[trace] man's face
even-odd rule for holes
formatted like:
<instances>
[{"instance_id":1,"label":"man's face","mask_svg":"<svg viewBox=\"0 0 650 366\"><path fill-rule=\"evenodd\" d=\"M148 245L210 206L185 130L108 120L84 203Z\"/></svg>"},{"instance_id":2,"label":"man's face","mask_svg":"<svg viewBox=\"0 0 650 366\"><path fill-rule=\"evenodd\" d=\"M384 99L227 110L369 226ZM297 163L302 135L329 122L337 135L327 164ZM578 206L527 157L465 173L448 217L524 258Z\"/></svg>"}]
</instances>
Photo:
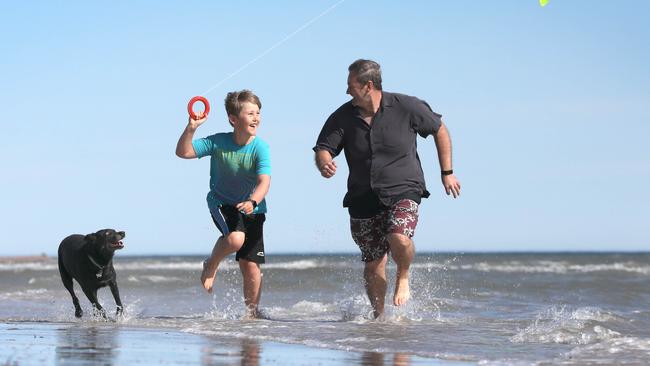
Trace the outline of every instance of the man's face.
<instances>
[{"instance_id":1,"label":"man's face","mask_svg":"<svg viewBox=\"0 0 650 366\"><path fill-rule=\"evenodd\" d=\"M352 105L358 106L364 102L365 100L369 99L369 92L367 84L363 85L358 82L355 74L349 73L347 81L347 85L348 85L346 93L352 96Z\"/></svg>"},{"instance_id":2,"label":"man's face","mask_svg":"<svg viewBox=\"0 0 650 366\"><path fill-rule=\"evenodd\" d=\"M256 104L248 102L244 102L241 109L239 114L236 116L232 115L228 117L232 123L235 130L245 132L251 136L256 136L256 131L258 126L261 121L261 116L259 107Z\"/></svg>"}]
</instances>

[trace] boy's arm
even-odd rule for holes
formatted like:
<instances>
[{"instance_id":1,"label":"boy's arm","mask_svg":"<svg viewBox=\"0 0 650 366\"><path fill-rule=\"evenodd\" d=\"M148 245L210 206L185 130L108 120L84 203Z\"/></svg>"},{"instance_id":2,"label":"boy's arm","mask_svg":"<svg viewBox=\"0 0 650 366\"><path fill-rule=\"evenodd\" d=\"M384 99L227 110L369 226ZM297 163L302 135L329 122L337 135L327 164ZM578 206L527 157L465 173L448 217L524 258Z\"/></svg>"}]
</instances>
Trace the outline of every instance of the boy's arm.
<instances>
[{"instance_id":1,"label":"boy's arm","mask_svg":"<svg viewBox=\"0 0 650 366\"><path fill-rule=\"evenodd\" d=\"M259 204L265 197L269 190L271 177L266 174L257 175L257 184L253 192L249 198ZM252 202L249 200L236 204L236 208L240 211L242 211L246 214L251 214L254 209Z\"/></svg>"},{"instance_id":2,"label":"boy's arm","mask_svg":"<svg viewBox=\"0 0 650 366\"><path fill-rule=\"evenodd\" d=\"M176 155L181 158L188 159L192 159L197 157L194 149L192 143L193 137L195 132L201 124L208 119L201 113L196 121L190 117L187 125L180 137L177 144L176 151Z\"/></svg>"}]
</instances>

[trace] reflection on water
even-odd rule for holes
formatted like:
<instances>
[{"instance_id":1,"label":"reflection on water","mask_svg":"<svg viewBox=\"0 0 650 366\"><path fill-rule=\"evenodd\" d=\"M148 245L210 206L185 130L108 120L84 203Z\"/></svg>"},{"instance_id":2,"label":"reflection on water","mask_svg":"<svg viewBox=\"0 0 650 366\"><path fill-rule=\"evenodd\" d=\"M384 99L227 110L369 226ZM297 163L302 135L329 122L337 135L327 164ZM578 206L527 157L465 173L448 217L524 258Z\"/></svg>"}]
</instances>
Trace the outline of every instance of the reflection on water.
<instances>
[{"instance_id":1,"label":"reflection on water","mask_svg":"<svg viewBox=\"0 0 650 366\"><path fill-rule=\"evenodd\" d=\"M409 354L400 353L390 354L386 354L374 352L364 352L361 357L360 364L366 366L407 366L411 365L411 360Z\"/></svg>"},{"instance_id":2,"label":"reflection on water","mask_svg":"<svg viewBox=\"0 0 650 366\"><path fill-rule=\"evenodd\" d=\"M117 332L113 328L90 327L68 327L58 329L57 334L57 345L55 349L56 357L56 364L61 365L80 364L95 364L110 365L114 364L118 346L116 338Z\"/></svg>"},{"instance_id":3,"label":"reflection on water","mask_svg":"<svg viewBox=\"0 0 650 366\"><path fill-rule=\"evenodd\" d=\"M235 349L233 350L231 346L223 344L211 344L202 350L202 365L230 365L253 366L257 366L260 364L261 352L262 349L260 343L256 340L244 338L240 340L240 349Z\"/></svg>"}]
</instances>

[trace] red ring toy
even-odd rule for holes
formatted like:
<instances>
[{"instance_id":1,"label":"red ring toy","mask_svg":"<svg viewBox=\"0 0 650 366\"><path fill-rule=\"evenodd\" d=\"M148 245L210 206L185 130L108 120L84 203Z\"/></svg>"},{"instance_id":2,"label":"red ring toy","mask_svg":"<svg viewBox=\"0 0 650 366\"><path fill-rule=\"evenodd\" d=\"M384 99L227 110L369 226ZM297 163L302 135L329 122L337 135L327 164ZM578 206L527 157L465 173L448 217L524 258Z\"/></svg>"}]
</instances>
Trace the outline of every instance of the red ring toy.
<instances>
[{"instance_id":1,"label":"red ring toy","mask_svg":"<svg viewBox=\"0 0 650 366\"><path fill-rule=\"evenodd\" d=\"M191 118L195 120L199 118L198 117L193 110L193 105L198 101L202 102L204 104L205 108L204 113L204 117L208 117L207 116L210 111L210 105L207 99L201 96L195 96L189 101L188 106L188 112Z\"/></svg>"}]
</instances>

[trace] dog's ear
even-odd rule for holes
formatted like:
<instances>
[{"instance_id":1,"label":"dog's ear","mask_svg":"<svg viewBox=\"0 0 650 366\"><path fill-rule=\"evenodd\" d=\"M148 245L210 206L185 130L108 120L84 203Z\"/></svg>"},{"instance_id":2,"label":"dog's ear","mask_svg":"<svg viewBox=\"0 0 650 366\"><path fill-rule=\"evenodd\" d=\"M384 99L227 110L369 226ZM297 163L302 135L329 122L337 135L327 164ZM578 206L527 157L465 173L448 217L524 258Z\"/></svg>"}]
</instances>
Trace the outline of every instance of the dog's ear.
<instances>
[{"instance_id":1,"label":"dog's ear","mask_svg":"<svg viewBox=\"0 0 650 366\"><path fill-rule=\"evenodd\" d=\"M85 237L86 242L90 243L94 243L97 239L97 235L94 233L92 234L87 234Z\"/></svg>"}]
</instances>

